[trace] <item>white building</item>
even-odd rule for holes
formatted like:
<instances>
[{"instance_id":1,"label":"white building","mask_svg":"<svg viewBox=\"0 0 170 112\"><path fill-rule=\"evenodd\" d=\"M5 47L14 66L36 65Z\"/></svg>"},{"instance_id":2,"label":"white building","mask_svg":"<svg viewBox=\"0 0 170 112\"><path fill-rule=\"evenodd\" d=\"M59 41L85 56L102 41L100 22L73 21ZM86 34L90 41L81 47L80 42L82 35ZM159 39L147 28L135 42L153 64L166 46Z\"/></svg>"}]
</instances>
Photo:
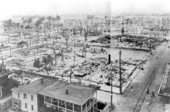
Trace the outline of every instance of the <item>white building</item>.
<instances>
[{"instance_id":1,"label":"white building","mask_svg":"<svg viewBox=\"0 0 170 112\"><path fill-rule=\"evenodd\" d=\"M24 111L31 112L39 112L38 107L38 92L55 82L55 80L45 79L40 79L28 85L22 86L15 88L12 89L12 98L13 96L12 102L12 106L18 108L19 108Z\"/></svg>"},{"instance_id":2,"label":"white building","mask_svg":"<svg viewBox=\"0 0 170 112\"><path fill-rule=\"evenodd\" d=\"M99 87L93 85L87 86L75 83L70 83L53 79L44 79L42 78L28 85L23 86L15 88L12 89L12 106L21 109L22 111L31 112L44 112L48 111L51 112L51 108L53 111L68 112L90 112L95 110L96 109L97 97L97 91Z\"/></svg>"}]
</instances>

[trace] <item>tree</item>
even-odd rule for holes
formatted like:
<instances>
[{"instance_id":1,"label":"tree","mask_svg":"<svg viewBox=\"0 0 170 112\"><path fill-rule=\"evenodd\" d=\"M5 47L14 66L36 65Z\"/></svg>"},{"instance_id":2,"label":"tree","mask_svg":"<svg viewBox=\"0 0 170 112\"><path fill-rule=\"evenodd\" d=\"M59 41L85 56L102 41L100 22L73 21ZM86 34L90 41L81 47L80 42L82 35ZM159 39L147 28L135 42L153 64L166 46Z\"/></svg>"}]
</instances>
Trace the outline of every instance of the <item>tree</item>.
<instances>
[{"instance_id":1,"label":"tree","mask_svg":"<svg viewBox=\"0 0 170 112\"><path fill-rule=\"evenodd\" d=\"M121 31L122 35L124 35L124 31L125 33L124 29L123 27Z\"/></svg>"},{"instance_id":2,"label":"tree","mask_svg":"<svg viewBox=\"0 0 170 112\"><path fill-rule=\"evenodd\" d=\"M44 56L42 60L42 61L46 66L48 63L47 58Z\"/></svg>"},{"instance_id":3,"label":"tree","mask_svg":"<svg viewBox=\"0 0 170 112\"><path fill-rule=\"evenodd\" d=\"M68 43L69 37L67 29L63 29L63 32L62 33L64 38L66 42L66 47L68 47Z\"/></svg>"},{"instance_id":4,"label":"tree","mask_svg":"<svg viewBox=\"0 0 170 112\"><path fill-rule=\"evenodd\" d=\"M42 62L43 60L44 65L44 69L47 73L47 75L49 75L49 71L53 69L51 69L51 64L53 60L53 59L49 54L46 58L44 55Z\"/></svg>"},{"instance_id":5,"label":"tree","mask_svg":"<svg viewBox=\"0 0 170 112\"><path fill-rule=\"evenodd\" d=\"M35 26L38 27L42 24L45 19L43 16L42 18L40 18L36 21Z\"/></svg>"},{"instance_id":6,"label":"tree","mask_svg":"<svg viewBox=\"0 0 170 112\"><path fill-rule=\"evenodd\" d=\"M28 43L24 41L19 41L21 42L17 43L17 47L21 48L21 50L24 46L28 46Z\"/></svg>"},{"instance_id":7,"label":"tree","mask_svg":"<svg viewBox=\"0 0 170 112\"><path fill-rule=\"evenodd\" d=\"M32 28L28 25L24 27L26 28L24 29L30 29Z\"/></svg>"},{"instance_id":8,"label":"tree","mask_svg":"<svg viewBox=\"0 0 170 112\"><path fill-rule=\"evenodd\" d=\"M51 55L47 55L47 59L48 63L49 64L53 65L53 57Z\"/></svg>"},{"instance_id":9,"label":"tree","mask_svg":"<svg viewBox=\"0 0 170 112\"><path fill-rule=\"evenodd\" d=\"M74 27L72 31L73 31L73 34L75 38L76 33L76 29Z\"/></svg>"},{"instance_id":10,"label":"tree","mask_svg":"<svg viewBox=\"0 0 170 112\"><path fill-rule=\"evenodd\" d=\"M33 64L34 67L38 68L42 67L42 64L40 62L39 57L37 60L36 58Z\"/></svg>"},{"instance_id":11,"label":"tree","mask_svg":"<svg viewBox=\"0 0 170 112\"><path fill-rule=\"evenodd\" d=\"M16 23L16 25L19 29L20 24L21 23Z\"/></svg>"},{"instance_id":12,"label":"tree","mask_svg":"<svg viewBox=\"0 0 170 112\"><path fill-rule=\"evenodd\" d=\"M6 27L8 29L12 27L13 26L12 21L12 19L8 19L10 20L3 21L3 25L5 29Z\"/></svg>"},{"instance_id":13,"label":"tree","mask_svg":"<svg viewBox=\"0 0 170 112\"><path fill-rule=\"evenodd\" d=\"M24 28L24 26L22 25L20 25L20 28Z\"/></svg>"},{"instance_id":14,"label":"tree","mask_svg":"<svg viewBox=\"0 0 170 112\"><path fill-rule=\"evenodd\" d=\"M58 15L56 15L56 19L57 21L61 20L61 17Z\"/></svg>"},{"instance_id":15,"label":"tree","mask_svg":"<svg viewBox=\"0 0 170 112\"><path fill-rule=\"evenodd\" d=\"M80 34L82 35L83 29L82 27L79 27Z\"/></svg>"},{"instance_id":16,"label":"tree","mask_svg":"<svg viewBox=\"0 0 170 112\"><path fill-rule=\"evenodd\" d=\"M32 19L31 16L28 20L28 25L29 27L32 22Z\"/></svg>"},{"instance_id":17,"label":"tree","mask_svg":"<svg viewBox=\"0 0 170 112\"><path fill-rule=\"evenodd\" d=\"M52 56L52 60L50 61L52 61L52 65L56 66L57 62L56 57L57 59L57 56L54 46L49 48L53 50L54 59L53 58ZM53 65L53 59L54 61L55 61Z\"/></svg>"},{"instance_id":18,"label":"tree","mask_svg":"<svg viewBox=\"0 0 170 112\"><path fill-rule=\"evenodd\" d=\"M37 20L35 24L36 27L38 28L42 23L42 21L38 20Z\"/></svg>"},{"instance_id":19,"label":"tree","mask_svg":"<svg viewBox=\"0 0 170 112\"><path fill-rule=\"evenodd\" d=\"M47 18L49 22L49 31L51 28L51 22L53 18L50 16L47 17Z\"/></svg>"},{"instance_id":20,"label":"tree","mask_svg":"<svg viewBox=\"0 0 170 112\"><path fill-rule=\"evenodd\" d=\"M38 39L39 40L40 27L40 26L43 22L45 19L44 17L40 18L36 21L35 25L36 27L35 33L36 31Z\"/></svg>"}]
</instances>

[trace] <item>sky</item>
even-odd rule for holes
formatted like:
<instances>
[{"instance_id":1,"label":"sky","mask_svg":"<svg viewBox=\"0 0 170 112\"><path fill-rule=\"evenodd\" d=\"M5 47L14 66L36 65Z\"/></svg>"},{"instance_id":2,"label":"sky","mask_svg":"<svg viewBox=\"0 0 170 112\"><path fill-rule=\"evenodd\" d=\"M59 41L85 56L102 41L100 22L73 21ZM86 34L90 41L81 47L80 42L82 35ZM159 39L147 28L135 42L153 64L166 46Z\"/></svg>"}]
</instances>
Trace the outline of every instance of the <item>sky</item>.
<instances>
[{"instance_id":1,"label":"sky","mask_svg":"<svg viewBox=\"0 0 170 112\"><path fill-rule=\"evenodd\" d=\"M170 0L0 0L0 19L8 17L15 15L47 15L66 14L93 14L110 14L133 13L169 13L170 11L170 6L167 6L170 4Z\"/></svg>"}]
</instances>

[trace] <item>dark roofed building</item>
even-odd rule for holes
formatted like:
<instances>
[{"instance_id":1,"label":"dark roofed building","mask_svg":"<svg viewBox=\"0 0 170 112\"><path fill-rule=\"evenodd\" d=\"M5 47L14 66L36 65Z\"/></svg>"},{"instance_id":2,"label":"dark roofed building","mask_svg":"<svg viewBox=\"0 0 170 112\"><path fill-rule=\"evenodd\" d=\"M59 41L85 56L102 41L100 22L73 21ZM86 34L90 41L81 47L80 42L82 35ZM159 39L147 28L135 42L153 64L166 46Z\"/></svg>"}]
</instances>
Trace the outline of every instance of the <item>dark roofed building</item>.
<instances>
[{"instance_id":1,"label":"dark roofed building","mask_svg":"<svg viewBox=\"0 0 170 112\"><path fill-rule=\"evenodd\" d=\"M2 112L7 109L11 106L10 104L12 96L11 93L11 88L12 88L16 87L20 84L16 81L8 78L8 75L3 75L5 76L1 76L0 79L0 112Z\"/></svg>"},{"instance_id":2,"label":"dark roofed building","mask_svg":"<svg viewBox=\"0 0 170 112\"><path fill-rule=\"evenodd\" d=\"M54 83L56 80L48 79L44 79L42 78L28 85L26 85L22 87L19 88L19 91L27 92L31 93L35 93L36 94L40 91L44 89L46 87Z\"/></svg>"},{"instance_id":3,"label":"dark roofed building","mask_svg":"<svg viewBox=\"0 0 170 112\"><path fill-rule=\"evenodd\" d=\"M62 112L68 111L69 112L87 112L92 109L92 110L96 109L94 108L97 101L97 91L98 87L96 86L84 86L84 85L68 83L69 82L58 81L46 88L39 92L41 93L38 93L44 96L44 103L47 107L51 107L55 109L57 109Z\"/></svg>"},{"instance_id":4,"label":"dark roofed building","mask_svg":"<svg viewBox=\"0 0 170 112\"><path fill-rule=\"evenodd\" d=\"M56 111L57 112L66 112L64 111L71 112L88 112L95 109L95 106L97 102L97 93L98 87L93 85L89 86L81 85L77 83L69 83L64 81L60 81L56 79L40 79L30 84L12 89L13 102L13 106L16 106L20 108L24 111L35 112L46 112L46 109L51 109L50 112Z\"/></svg>"}]
</instances>

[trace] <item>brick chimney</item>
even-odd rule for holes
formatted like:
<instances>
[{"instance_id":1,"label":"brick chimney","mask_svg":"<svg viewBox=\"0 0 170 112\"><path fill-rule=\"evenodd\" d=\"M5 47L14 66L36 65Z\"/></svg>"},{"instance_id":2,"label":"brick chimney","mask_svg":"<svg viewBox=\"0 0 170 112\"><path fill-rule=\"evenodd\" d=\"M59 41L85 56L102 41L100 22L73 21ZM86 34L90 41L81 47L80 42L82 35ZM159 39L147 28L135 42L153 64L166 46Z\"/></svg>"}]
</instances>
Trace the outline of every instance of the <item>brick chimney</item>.
<instances>
[{"instance_id":1,"label":"brick chimney","mask_svg":"<svg viewBox=\"0 0 170 112\"><path fill-rule=\"evenodd\" d=\"M111 55L109 53L108 58L108 64L112 63L111 62Z\"/></svg>"},{"instance_id":2,"label":"brick chimney","mask_svg":"<svg viewBox=\"0 0 170 112\"><path fill-rule=\"evenodd\" d=\"M68 95L68 87L65 87L65 94Z\"/></svg>"},{"instance_id":3,"label":"brick chimney","mask_svg":"<svg viewBox=\"0 0 170 112\"><path fill-rule=\"evenodd\" d=\"M42 77L41 79L41 83L43 83L44 82Z\"/></svg>"}]
</instances>

